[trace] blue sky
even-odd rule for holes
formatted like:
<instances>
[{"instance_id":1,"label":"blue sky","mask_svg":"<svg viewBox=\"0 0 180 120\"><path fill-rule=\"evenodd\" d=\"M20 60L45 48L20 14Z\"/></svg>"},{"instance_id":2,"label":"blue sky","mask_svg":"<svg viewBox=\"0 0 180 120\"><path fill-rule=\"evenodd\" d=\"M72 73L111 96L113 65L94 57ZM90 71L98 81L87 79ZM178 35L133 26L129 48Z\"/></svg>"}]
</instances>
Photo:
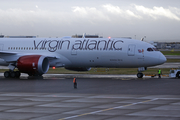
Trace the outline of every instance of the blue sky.
<instances>
[{"instance_id":1,"label":"blue sky","mask_svg":"<svg viewBox=\"0 0 180 120\"><path fill-rule=\"evenodd\" d=\"M81 34L85 33L90 34L98 34L105 37L130 37L140 39L145 36L147 41L155 41L159 40L170 41L180 41L180 0L127 0L128 1L120 0L57 0L0 0L0 33L7 35L37 35L40 37L57 37L70 36L74 34Z\"/></svg>"}]
</instances>

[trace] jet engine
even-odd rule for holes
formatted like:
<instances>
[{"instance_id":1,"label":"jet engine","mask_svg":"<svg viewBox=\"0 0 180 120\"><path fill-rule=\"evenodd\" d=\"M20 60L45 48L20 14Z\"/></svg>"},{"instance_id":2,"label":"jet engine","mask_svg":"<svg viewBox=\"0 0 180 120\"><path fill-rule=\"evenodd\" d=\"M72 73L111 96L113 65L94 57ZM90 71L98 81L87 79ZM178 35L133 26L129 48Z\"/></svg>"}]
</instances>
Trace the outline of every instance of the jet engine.
<instances>
[{"instance_id":1,"label":"jet engine","mask_svg":"<svg viewBox=\"0 0 180 120\"><path fill-rule=\"evenodd\" d=\"M65 67L65 69L76 71L88 71L92 68L88 67Z\"/></svg>"},{"instance_id":2,"label":"jet engine","mask_svg":"<svg viewBox=\"0 0 180 120\"><path fill-rule=\"evenodd\" d=\"M18 65L16 65L18 69L20 72L29 74L31 76L41 75L45 73L49 70L49 61L47 57L40 55L26 55L28 56L23 56L18 59L17 64Z\"/></svg>"}]
</instances>

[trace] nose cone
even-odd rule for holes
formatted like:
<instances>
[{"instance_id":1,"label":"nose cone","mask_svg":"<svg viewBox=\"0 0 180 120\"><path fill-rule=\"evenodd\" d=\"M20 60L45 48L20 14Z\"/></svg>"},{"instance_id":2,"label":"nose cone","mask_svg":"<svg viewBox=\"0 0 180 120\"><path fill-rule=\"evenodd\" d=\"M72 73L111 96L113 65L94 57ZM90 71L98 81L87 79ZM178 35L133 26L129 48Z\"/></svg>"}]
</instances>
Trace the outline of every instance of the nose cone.
<instances>
[{"instance_id":1,"label":"nose cone","mask_svg":"<svg viewBox=\"0 0 180 120\"><path fill-rule=\"evenodd\" d=\"M159 64L162 64L166 62L167 60L165 56L161 53L159 56Z\"/></svg>"}]
</instances>

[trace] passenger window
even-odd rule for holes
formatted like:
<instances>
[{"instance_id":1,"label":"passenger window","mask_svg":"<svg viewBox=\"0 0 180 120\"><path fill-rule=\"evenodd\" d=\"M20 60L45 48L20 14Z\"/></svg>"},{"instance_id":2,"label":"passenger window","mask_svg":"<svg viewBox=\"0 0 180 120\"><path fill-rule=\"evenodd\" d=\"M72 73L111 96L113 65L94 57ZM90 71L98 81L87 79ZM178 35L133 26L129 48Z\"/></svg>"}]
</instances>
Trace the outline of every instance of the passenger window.
<instances>
[{"instance_id":1,"label":"passenger window","mask_svg":"<svg viewBox=\"0 0 180 120\"><path fill-rule=\"evenodd\" d=\"M152 48L148 48L147 51L153 51L153 49Z\"/></svg>"}]
</instances>

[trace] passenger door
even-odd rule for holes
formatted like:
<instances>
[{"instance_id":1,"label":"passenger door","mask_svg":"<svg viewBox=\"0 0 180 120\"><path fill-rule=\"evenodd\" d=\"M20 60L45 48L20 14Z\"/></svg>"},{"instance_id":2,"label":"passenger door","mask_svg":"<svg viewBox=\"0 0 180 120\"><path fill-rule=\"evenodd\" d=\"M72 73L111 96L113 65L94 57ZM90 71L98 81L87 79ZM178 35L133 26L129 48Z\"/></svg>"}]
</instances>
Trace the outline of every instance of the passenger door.
<instances>
[{"instance_id":1,"label":"passenger door","mask_svg":"<svg viewBox=\"0 0 180 120\"><path fill-rule=\"evenodd\" d=\"M134 56L135 54L135 47L137 47L133 44L130 44L128 47L128 56Z\"/></svg>"}]
</instances>

